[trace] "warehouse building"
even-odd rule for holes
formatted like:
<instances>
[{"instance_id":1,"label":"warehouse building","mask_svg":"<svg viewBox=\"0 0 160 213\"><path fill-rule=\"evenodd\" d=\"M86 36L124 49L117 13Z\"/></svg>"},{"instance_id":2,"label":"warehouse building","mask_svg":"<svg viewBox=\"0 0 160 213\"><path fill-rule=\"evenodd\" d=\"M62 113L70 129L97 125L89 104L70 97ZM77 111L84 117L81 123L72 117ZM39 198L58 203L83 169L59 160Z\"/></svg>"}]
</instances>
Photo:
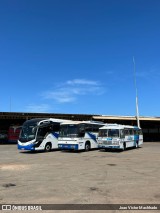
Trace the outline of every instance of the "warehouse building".
<instances>
[{"instance_id":1,"label":"warehouse building","mask_svg":"<svg viewBox=\"0 0 160 213\"><path fill-rule=\"evenodd\" d=\"M137 125L136 117L134 116L113 116L103 115L83 114L72 114L52 113L35 113L7 112L0 112L0 133L5 132L7 132L10 126L13 125L21 126L26 120L34 118L58 118L62 119L81 120L88 120L101 121L105 123L114 123L132 125ZM140 119L140 125L143 131L144 138L144 142L159 141L160 141L160 117L146 117L140 116L139 121Z\"/></svg>"}]
</instances>

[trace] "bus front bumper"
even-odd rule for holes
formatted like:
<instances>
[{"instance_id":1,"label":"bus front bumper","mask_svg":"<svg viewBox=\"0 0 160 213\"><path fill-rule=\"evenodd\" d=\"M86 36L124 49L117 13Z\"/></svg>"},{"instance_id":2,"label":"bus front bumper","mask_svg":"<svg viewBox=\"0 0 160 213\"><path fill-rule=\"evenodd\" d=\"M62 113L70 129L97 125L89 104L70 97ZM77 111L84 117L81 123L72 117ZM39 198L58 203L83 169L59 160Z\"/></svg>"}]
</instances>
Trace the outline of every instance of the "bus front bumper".
<instances>
[{"instance_id":1,"label":"bus front bumper","mask_svg":"<svg viewBox=\"0 0 160 213\"><path fill-rule=\"evenodd\" d=\"M120 149L122 148L118 145L106 145L108 146L104 145L98 145L98 148L101 149Z\"/></svg>"},{"instance_id":2,"label":"bus front bumper","mask_svg":"<svg viewBox=\"0 0 160 213\"><path fill-rule=\"evenodd\" d=\"M78 150L78 144L58 144L58 148L62 150Z\"/></svg>"},{"instance_id":3,"label":"bus front bumper","mask_svg":"<svg viewBox=\"0 0 160 213\"><path fill-rule=\"evenodd\" d=\"M34 145L36 144L23 145L18 144L18 149L21 150L35 150L35 149Z\"/></svg>"}]
</instances>

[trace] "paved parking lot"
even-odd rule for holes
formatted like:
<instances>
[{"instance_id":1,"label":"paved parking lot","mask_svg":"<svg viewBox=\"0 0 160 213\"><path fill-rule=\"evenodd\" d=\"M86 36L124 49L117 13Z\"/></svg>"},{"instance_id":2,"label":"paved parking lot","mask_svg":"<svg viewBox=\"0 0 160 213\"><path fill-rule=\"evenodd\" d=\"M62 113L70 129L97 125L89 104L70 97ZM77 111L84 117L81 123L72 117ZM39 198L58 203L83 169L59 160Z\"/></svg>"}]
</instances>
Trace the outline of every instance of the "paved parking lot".
<instances>
[{"instance_id":1,"label":"paved parking lot","mask_svg":"<svg viewBox=\"0 0 160 213\"><path fill-rule=\"evenodd\" d=\"M16 203L55 204L137 204L156 204L160 203L160 143L150 143L144 143L141 149L131 149L124 152L119 152L94 150L89 152L83 152L53 151L48 153L42 152L30 153L32 152L20 152L15 145L0 145L0 203Z\"/></svg>"}]
</instances>

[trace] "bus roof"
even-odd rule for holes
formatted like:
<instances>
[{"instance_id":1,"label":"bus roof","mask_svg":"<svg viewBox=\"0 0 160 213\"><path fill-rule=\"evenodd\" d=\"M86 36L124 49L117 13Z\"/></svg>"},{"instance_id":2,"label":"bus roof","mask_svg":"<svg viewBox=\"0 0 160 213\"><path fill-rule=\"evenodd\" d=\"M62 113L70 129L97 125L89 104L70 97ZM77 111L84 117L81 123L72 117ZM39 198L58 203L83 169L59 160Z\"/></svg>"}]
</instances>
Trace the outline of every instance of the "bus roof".
<instances>
[{"instance_id":1,"label":"bus roof","mask_svg":"<svg viewBox=\"0 0 160 213\"><path fill-rule=\"evenodd\" d=\"M102 125L106 125L102 122L92 121L65 121L67 122L63 121L65 122L61 123L61 125L72 125L85 124L91 124Z\"/></svg>"},{"instance_id":2,"label":"bus roof","mask_svg":"<svg viewBox=\"0 0 160 213\"><path fill-rule=\"evenodd\" d=\"M24 122L24 125L33 123L37 123L37 125L44 122L44 123L47 122L55 122L56 123L69 122L70 120L59 119L51 118L35 118L28 120Z\"/></svg>"},{"instance_id":3,"label":"bus roof","mask_svg":"<svg viewBox=\"0 0 160 213\"><path fill-rule=\"evenodd\" d=\"M106 125L100 128L101 129L123 129L127 128L132 129L141 129L137 127L139 126L124 125L118 124L106 124Z\"/></svg>"},{"instance_id":4,"label":"bus roof","mask_svg":"<svg viewBox=\"0 0 160 213\"><path fill-rule=\"evenodd\" d=\"M49 118L50 121L55 122L61 123L64 122L70 122L72 120L61 119Z\"/></svg>"}]
</instances>

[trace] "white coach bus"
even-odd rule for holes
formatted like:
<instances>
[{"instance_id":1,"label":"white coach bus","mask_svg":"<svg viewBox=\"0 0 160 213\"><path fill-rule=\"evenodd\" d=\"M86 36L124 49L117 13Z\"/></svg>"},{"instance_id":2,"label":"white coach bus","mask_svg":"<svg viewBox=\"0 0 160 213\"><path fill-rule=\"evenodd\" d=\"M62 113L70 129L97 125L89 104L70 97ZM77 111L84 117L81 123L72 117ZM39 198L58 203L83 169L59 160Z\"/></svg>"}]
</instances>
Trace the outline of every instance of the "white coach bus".
<instances>
[{"instance_id":1,"label":"white coach bus","mask_svg":"<svg viewBox=\"0 0 160 213\"><path fill-rule=\"evenodd\" d=\"M25 121L22 127L21 133L20 133L18 141L18 149L21 150L32 150L30 151L38 150L42 150L49 151L52 149L58 149L58 139L60 127L60 123L61 123L68 120L49 118L50 119L40 118L35 118L37 119L32 119Z\"/></svg>"},{"instance_id":2,"label":"white coach bus","mask_svg":"<svg viewBox=\"0 0 160 213\"><path fill-rule=\"evenodd\" d=\"M89 151L89 150L94 148L98 148L97 138L98 136L98 132L99 128L103 126L105 124L101 122L87 121L73 121L71 122L65 122L60 125L60 132L58 140L58 148L62 150L84 150Z\"/></svg>"},{"instance_id":3,"label":"white coach bus","mask_svg":"<svg viewBox=\"0 0 160 213\"><path fill-rule=\"evenodd\" d=\"M130 147L134 147L138 148L139 146L143 144L143 137L141 128L140 128L136 126L123 125L115 124L109 124L99 129L98 140L98 147L101 149L107 149L109 148L114 149L118 149L125 150L125 149Z\"/></svg>"}]
</instances>

